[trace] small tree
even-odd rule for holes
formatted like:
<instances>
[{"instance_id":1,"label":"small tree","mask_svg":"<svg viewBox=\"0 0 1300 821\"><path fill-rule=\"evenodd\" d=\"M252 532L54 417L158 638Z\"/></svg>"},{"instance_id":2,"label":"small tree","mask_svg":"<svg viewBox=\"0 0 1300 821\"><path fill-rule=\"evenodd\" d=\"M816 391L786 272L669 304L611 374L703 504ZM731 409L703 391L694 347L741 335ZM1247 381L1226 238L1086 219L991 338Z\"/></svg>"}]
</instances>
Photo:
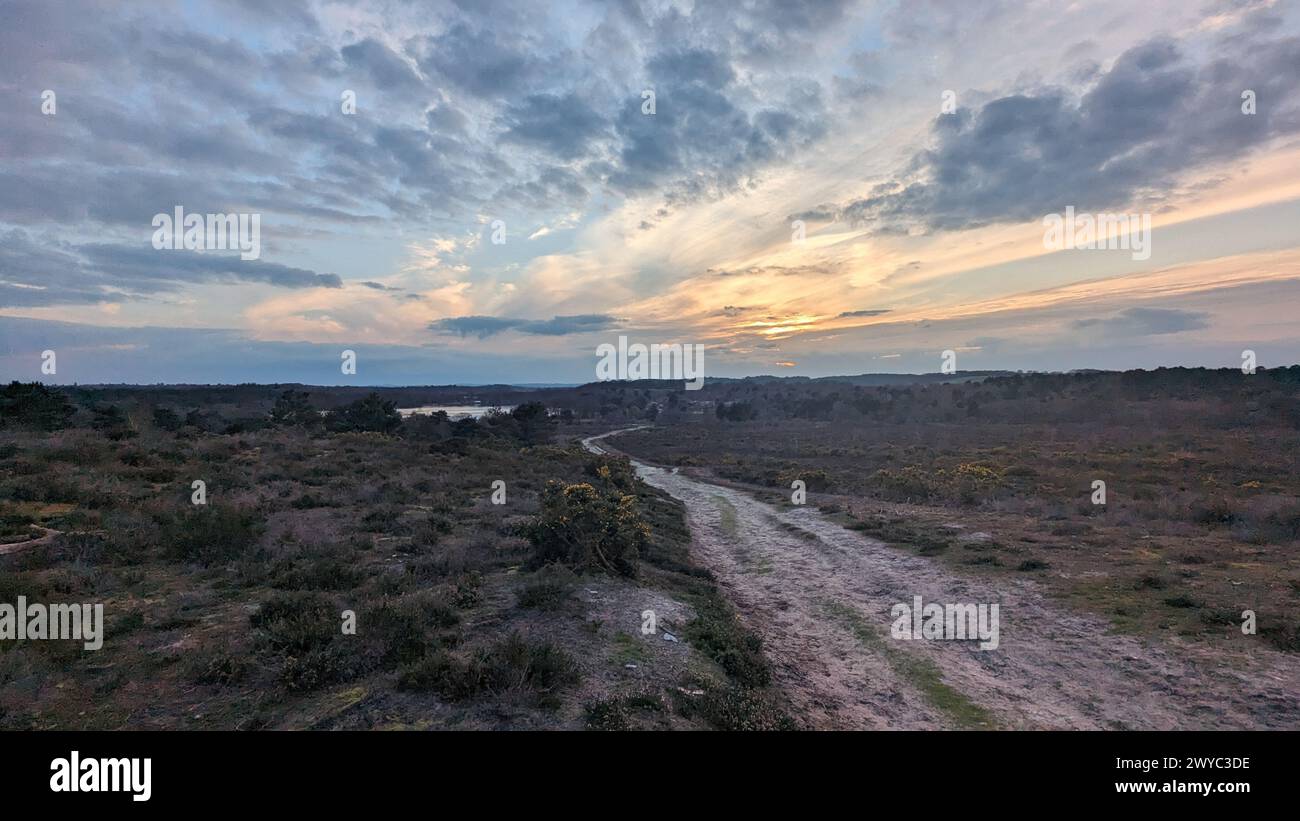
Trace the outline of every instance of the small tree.
<instances>
[{"instance_id":1,"label":"small tree","mask_svg":"<svg viewBox=\"0 0 1300 821\"><path fill-rule=\"evenodd\" d=\"M198 408L194 408L187 412L185 419L184 426L194 428L203 431L208 430L211 426L211 422L209 414Z\"/></svg>"},{"instance_id":2,"label":"small tree","mask_svg":"<svg viewBox=\"0 0 1300 821\"><path fill-rule=\"evenodd\" d=\"M396 408L396 403L384 399L377 393L372 392L365 397L328 413L326 421L330 430L341 432L356 432L363 431L387 433L396 433L402 426L402 419Z\"/></svg>"},{"instance_id":3,"label":"small tree","mask_svg":"<svg viewBox=\"0 0 1300 821\"><path fill-rule=\"evenodd\" d=\"M272 425L311 428L321 426L324 417L309 403L309 395L303 391L296 391L291 389L285 391L276 401L269 415Z\"/></svg>"},{"instance_id":4,"label":"small tree","mask_svg":"<svg viewBox=\"0 0 1300 821\"><path fill-rule=\"evenodd\" d=\"M736 402L732 403L719 403L714 411L718 419L737 422L749 421L758 418L758 409L748 402Z\"/></svg>"},{"instance_id":5,"label":"small tree","mask_svg":"<svg viewBox=\"0 0 1300 821\"><path fill-rule=\"evenodd\" d=\"M511 411L511 415L518 424L521 438L526 442L532 444L540 443L545 440L549 419L545 405L540 402L528 402L519 405Z\"/></svg>"},{"instance_id":6,"label":"small tree","mask_svg":"<svg viewBox=\"0 0 1300 821\"><path fill-rule=\"evenodd\" d=\"M155 407L153 410L153 416L154 426L161 430L172 432L179 430L182 424L180 416L172 409L165 407Z\"/></svg>"},{"instance_id":7,"label":"small tree","mask_svg":"<svg viewBox=\"0 0 1300 821\"><path fill-rule=\"evenodd\" d=\"M138 434L128 415L117 405L109 403L92 406L92 427L101 432L108 438L115 441L134 437Z\"/></svg>"}]
</instances>

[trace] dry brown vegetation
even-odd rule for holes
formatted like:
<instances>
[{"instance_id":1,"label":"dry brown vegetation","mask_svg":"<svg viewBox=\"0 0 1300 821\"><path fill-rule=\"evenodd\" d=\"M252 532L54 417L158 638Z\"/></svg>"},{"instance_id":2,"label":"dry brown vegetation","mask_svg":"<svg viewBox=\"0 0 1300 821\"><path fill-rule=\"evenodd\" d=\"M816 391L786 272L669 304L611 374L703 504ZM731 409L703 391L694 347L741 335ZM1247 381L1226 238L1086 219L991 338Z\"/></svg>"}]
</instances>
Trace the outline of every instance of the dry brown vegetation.
<instances>
[{"instance_id":1,"label":"dry brown vegetation","mask_svg":"<svg viewBox=\"0 0 1300 821\"><path fill-rule=\"evenodd\" d=\"M978 384L869 388L821 383L729 383L705 390L700 400L718 405L751 404L758 418L740 423L704 413L621 437L620 448L635 456L752 488L772 500L789 504L792 480L805 480L811 503L843 515L846 525L976 573L1030 575L1078 607L1105 615L1119 630L1180 635L1234 643L1261 641L1290 652L1300 651L1300 445L1295 368L1247 376L1235 371L1179 371L1011 377ZM1244 636L1239 628L1246 608L1258 613L1259 636ZM1106 505L1092 504L1094 479L1106 482Z\"/></svg>"},{"instance_id":2,"label":"dry brown vegetation","mask_svg":"<svg viewBox=\"0 0 1300 821\"><path fill-rule=\"evenodd\" d=\"M655 425L619 437L620 450L789 504L791 481L806 481L810 502L851 527L982 577L1032 579L1073 607L1103 615L1118 630L1147 636L1175 634L1210 648L1300 650L1300 422L1296 368L1247 376L1227 371L1015 376L961 384L871 385L791 380L712 382L700 393L665 384L606 384L540 392L551 414L519 392L486 390L484 402L522 402L519 410L482 420L392 419L392 395L419 404L465 393L286 393L278 387L41 390L12 385L0 403L0 601L104 602L107 638L99 652L61 641L0 642L0 728L512 727L571 728L790 727L761 646L693 558L681 504L633 478L624 460L585 453L575 439L632 423ZM1239 628L1245 608L1259 614L1259 636L1244 636ZM641 635L641 612L655 610L660 634ZM193 480L207 482L207 505L191 505ZM358 614L355 637L339 630L343 610ZM496 479L507 481L507 505L490 503ZM1108 486L1105 506L1091 503L1094 479Z\"/></svg>"},{"instance_id":3,"label":"dry brown vegetation","mask_svg":"<svg viewBox=\"0 0 1300 821\"><path fill-rule=\"evenodd\" d=\"M705 572L690 561L680 507L631 478L625 461L591 456L575 444L547 444L557 426L529 410L466 423L434 418L393 425L380 399L319 422L319 414L281 414L280 426L269 424L266 393L250 405L228 396L222 413L194 413L164 404L169 394L139 388L124 401L106 402L101 394L65 414L57 398L18 396L31 413L8 412L0 438L0 543L16 547L0 558L0 601L103 602L106 635L102 650L90 651L75 641L0 641L0 728L581 728L781 726L781 711L762 683L728 671L733 655L747 653L756 669L764 664ZM542 554L527 537L540 518L543 489L551 482L618 498L616 507L641 536L615 575ZM643 636L641 612L656 610L658 633ZM492 482L506 480L506 504L491 504ZM206 482L206 505L190 503L195 479ZM356 612L356 635L343 633L342 613ZM390 433L337 428L373 425ZM53 537L33 545L32 536L51 531ZM683 641L662 640L669 629Z\"/></svg>"}]
</instances>

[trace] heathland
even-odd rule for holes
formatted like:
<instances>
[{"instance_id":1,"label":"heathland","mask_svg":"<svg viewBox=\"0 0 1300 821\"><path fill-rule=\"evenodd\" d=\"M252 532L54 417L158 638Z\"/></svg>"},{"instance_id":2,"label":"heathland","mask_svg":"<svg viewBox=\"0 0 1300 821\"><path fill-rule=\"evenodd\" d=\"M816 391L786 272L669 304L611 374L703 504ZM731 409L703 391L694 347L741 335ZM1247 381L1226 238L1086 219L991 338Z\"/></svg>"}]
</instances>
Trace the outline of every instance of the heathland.
<instances>
[{"instance_id":1,"label":"heathland","mask_svg":"<svg viewBox=\"0 0 1300 821\"><path fill-rule=\"evenodd\" d=\"M698 392L670 382L602 383L570 388L325 388L287 385L54 387L13 383L0 398L0 602L103 603L106 637L98 651L72 641L0 641L0 728L770 728L834 726L839 714L810 705L794 681L805 645L780 646L781 593L770 582L828 551L882 550L923 561L925 569L988 590L1029 590L1120 640L1240 672L1262 663L1281 677L1265 703L1226 716L1190 716L1191 726L1283 725L1297 714L1300 681L1287 680L1300 647L1299 367L1249 373L1187 369L1116 373L978 375L974 380L711 380ZM983 701L977 682L879 644L875 617L827 600L816 618L860 642L881 667L849 670L855 686L920 692L916 726L1000 726L1005 704ZM477 418L400 417L397 407L474 404L512 408ZM610 442L663 473L644 482L624 456L584 449L587 436L634 427ZM810 550L754 552L752 527L770 515L772 531L806 540ZM701 485L718 488L704 523L679 500ZM1015 726L1061 726L1054 712L1029 712ZM872 539L841 543L836 528L857 532ZM793 512L796 482L806 489L806 507Z\"/></svg>"}]
</instances>

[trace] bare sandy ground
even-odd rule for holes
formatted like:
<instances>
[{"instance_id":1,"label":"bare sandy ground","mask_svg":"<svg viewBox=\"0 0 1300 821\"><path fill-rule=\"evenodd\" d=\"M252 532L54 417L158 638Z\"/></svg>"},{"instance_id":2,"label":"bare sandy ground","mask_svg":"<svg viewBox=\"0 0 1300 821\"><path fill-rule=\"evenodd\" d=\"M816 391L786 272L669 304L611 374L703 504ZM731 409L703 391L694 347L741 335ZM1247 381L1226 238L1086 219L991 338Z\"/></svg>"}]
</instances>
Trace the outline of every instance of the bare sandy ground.
<instances>
[{"instance_id":1,"label":"bare sandy ground","mask_svg":"<svg viewBox=\"0 0 1300 821\"><path fill-rule=\"evenodd\" d=\"M1300 658L1271 650L1245 636L1240 654L1173 640L1160 644L1113 633L1102 619L1068 612L1045 598L1030 580L992 583L959 575L927 558L912 555L840 526L813 508L765 504L739 491L703 482L666 469L634 462L641 478L685 503L697 558L713 571L747 625L761 635L778 686L785 692L799 721L814 729L904 729L970 727L1085 729L1300 729ZM971 641L906 641L890 638L892 606L911 602L916 594L927 602L1000 604L1000 647L982 651ZM599 440L618 431L583 441L590 450L603 452Z\"/></svg>"}]
</instances>

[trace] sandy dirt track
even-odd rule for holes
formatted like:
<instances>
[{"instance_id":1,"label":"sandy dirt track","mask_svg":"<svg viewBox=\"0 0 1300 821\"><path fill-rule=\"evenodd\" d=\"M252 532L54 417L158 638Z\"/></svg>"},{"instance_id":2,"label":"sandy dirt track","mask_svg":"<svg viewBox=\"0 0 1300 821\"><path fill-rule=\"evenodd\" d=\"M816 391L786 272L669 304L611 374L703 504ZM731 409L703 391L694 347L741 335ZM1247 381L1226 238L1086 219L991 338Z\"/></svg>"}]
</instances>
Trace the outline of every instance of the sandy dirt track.
<instances>
[{"instance_id":1,"label":"sandy dirt track","mask_svg":"<svg viewBox=\"0 0 1300 821\"><path fill-rule=\"evenodd\" d=\"M959 575L935 562L846 529L810 506L772 506L738 491L633 460L641 479L685 503L696 558L712 570L747 625L761 636L778 685L788 697L797 720L814 729L906 729L972 727L1084 729L1300 729L1300 659L1253 644L1227 659L1222 651L1183 642L1154 643L1113 633L1098 617L1071 613L1045 598L1031 581L998 582ZM935 603L999 603L1000 644L997 650L979 650L974 641L902 641L890 637L891 607L917 596ZM589 450L604 452L601 441L615 432L583 440Z\"/></svg>"}]
</instances>

